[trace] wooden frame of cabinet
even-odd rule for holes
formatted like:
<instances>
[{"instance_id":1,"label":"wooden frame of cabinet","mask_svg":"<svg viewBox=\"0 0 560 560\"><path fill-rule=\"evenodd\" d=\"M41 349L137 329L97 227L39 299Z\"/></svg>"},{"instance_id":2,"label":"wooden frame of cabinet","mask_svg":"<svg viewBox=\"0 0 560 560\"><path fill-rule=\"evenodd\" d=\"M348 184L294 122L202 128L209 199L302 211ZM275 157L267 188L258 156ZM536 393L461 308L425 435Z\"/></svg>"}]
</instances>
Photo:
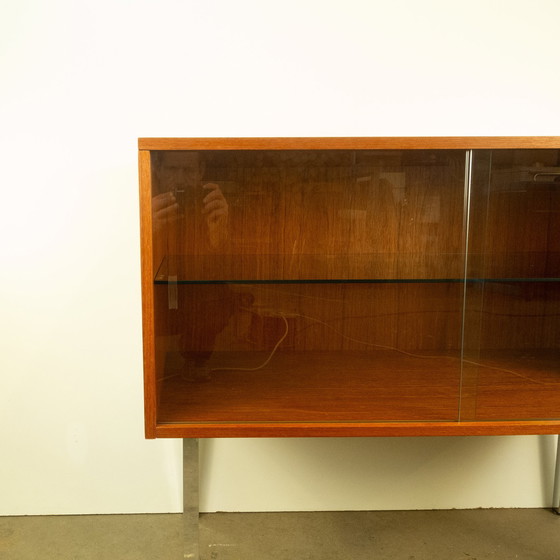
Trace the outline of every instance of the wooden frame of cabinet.
<instances>
[{"instance_id":1,"label":"wooden frame of cabinet","mask_svg":"<svg viewBox=\"0 0 560 560\"><path fill-rule=\"evenodd\" d=\"M394 159L396 155L416 153L431 154L451 154L445 168L463 165L469 181L478 179L476 174L484 175L488 171L486 166L480 172L473 168L467 169L473 162L472 154L476 152L483 155L491 152L524 151L528 152L541 151L551 152L557 162L557 153L560 149L560 137L459 137L403 138L228 138L217 139L197 138L143 138L139 141L141 231L143 336L144 340L145 429L146 437L198 438L203 437L305 437L394 436L455 435L495 435L560 434L560 390L555 397L556 373L560 379L560 369L535 379L529 378L529 387L513 386L510 380L499 379L491 388L492 403L489 410L499 401L507 402L514 394L518 395L519 407L527 407L526 413L522 410L519 418L511 417L501 419L498 412L485 412L483 417L469 416L468 400L475 389L468 371L459 373L454 362L448 385L444 378L447 373L434 374L424 393L402 394L400 398L407 399L412 403L412 407L401 412L383 415L379 412L379 418L368 419L372 414L371 410L360 413L364 408L364 400L367 396L367 381L349 379L349 383L355 383L342 400L334 397L331 401L326 397L321 403L321 412L303 410L298 398L294 395L292 404L286 408L284 404L285 392L291 391L289 379L274 386L274 392L266 393L256 376L249 375L232 391L227 382L200 384L185 384L176 379L169 381L161 371L164 350L157 349L158 326L169 321L165 314L169 306L169 298L177 297L176 291L190 290L190 302L196 302L197 290L203 293L201 285L213 286L227 284L229 280L238 281L247 269L273 267L287 268L284 260L279 266L268 257L267 263L259 266L258 262L266 260L259 248L257 266L244 252L231 253L228 260L221 259L220 272L224 277L216 276L216 265L200 265L200 270L206 266L212 268L211 277L199 276L203 273L196 269L185 287L181 288L181 277L177 282L177 275L161 269L161 262L171 245L176 250L177 231L166 231L164 244L154 233L152 202L158 162L156 154L176 152L187 153L222 154L225 164L221 162L214 171L223 171L223 165L230 174L235 164L229 154L242 153L245 162L251 160L252 154L264 153L335 154L381 154L385 157ZM346 307L359 308L374 290L384 290L379 300L398 301L405 306L409 315L422 312L414 306L419 297L431 308L437 308L437 301L443 297L455 303L465 301L465 283L469 281L468 277L456 279L457 274L453 273L451 282L443 275L445 282L439 277L443 274L428 272L429 286L424 281L418 289L414 288L414 283L407 274L407 264L401 259L398 283L391 277L389 284L380 283L376 276L374 289L370 280L362 282L360 275L361 265L355 265L357 272L347 278L351 286L348 290L349 295L344 295ZM423 214L433 212L438 218L429 217L424 220L440 220L440 214L446 214L453 203L457 208L455 212L471 227L471 233L464 234L465 228L463 223L461 232L457 232L457 244L469 242L482 253L490 251L501 251L501 247L495 248L494 239L501 237L496 232L503 220L502 215L492 219L491 225L476 221L477 204L486 204L487 192L468 201L468 212L462 207L464 195L459 186L461 169L454 179L456 187L453 200L448 203L444 200L448 192L445 182L448 178L441 179L438 197L424 203ZM552 330L550 336L554 335L558 320L554 319L557 308L557 281L555 253L559 249L548 238L544 242L539 238L532 242L536 247L540 243L545 245L549 255L546 259L553 271L528 280L506 277L506 297L499 294L493 297L493 308L501 310L511 304L507 294L513 290L517 299L530 298L526 286L530 286L530 290L548 289L551 311L547 313L547 326L540 328ZM464 340L459 343L446 343L446 351L453 350L452 359L468 365L465 370L484 367L489 371L500 369L513 375L521 381L525 374L514 371L512 366L496 366L496 362L489 361L482 363L466 356L458 346L464 346ZM413 159L412 163L406 163L416 169L416 183L422 185L408 203L429 198L430 181L440 173L439 168L432 174L423 175L417 169L427 164ZM316 289L322 280L322 264L315 259L312 265L298 263L296 268L300 271L305 270L304 282L311 282L311 290ZM309 401L317 391L318 385L304 383L306 369L311 366L302 365L298 376L299 384L294 390L299 392L302 402ZM452 393L463 408L462 417L454 418L441 403ZM487 270L492 266L494 276L485 280L490 294L494 285L502 285L495 280L500 277L499 260L485 264ZM470 252L463 248L454 252L458 255L456 263L445 263L446 271L463 266L464 259L470 258ZM258 293L263 283L270 283L269 277L253 277L249 275L243 282L252 286ZM557 224L556 216L551 216L545 233L540 236L555 237ZM325 276L327 281L321 289L333 299L339 288L332 286L331 277ZM533 204L540 205L536 211L541 212L549 211L543 205L555 205L559 200L548 197L546 204L541 197ZM535 411L529 412L529 408L535 408L535 401L547 408L545 418L535 417ZM420 350L426 354L422 357L425 368L438 368L437 363L430 363L430 356L427 347ZM389 355L384 367L381 356L375 365L390 371L394 366L394 359ZM477 337L488 336L487 332L501 327L498 319L486 325L486 334L478 332ZM457 308L457 314L461 316L462 326L456 329L457 336L464 331L465 308ZM343 383L339 385L325 375L318 383L330 382L336 391L342 391ZM309 298L310 293L302 288L293 288L296 298ZM294 201L303 190L297 185L292 192L291 211L297 206ZM401 358L408 353L413 361L420 357L406 346L401 352ZM519 201L507 199L513 212L517 206L528 203L525 198ZM385 168L387 175L399 173L399 163ZM266 219L266 205L262 204L263 210L256 218L262 226ZM334 215L327 219L333 221L332 231L342 232L340 224L335 223L338 218ZM299 279L294 276L284 276L282 282L291 286ZM407 415L412 408L417 407L421 399L424 407L418 414ZM300 367L293 360L285 362L284 368L288 368L292 371ZM487 229L484 240L476 237L474 230ZM536 264L519 259L520 265L533 270ZM198 392L202 396L195 402L185 394ZM364 216L360 215L360 229L353 229L363 236ZM170 386L162 399L161 387L163 380ZM476 297L469 294L470 308L476 309ZM355 331L349 330L345 338L350 341L356 338ZM278 244L279 234L271 234L270 244ZM472 280L472 292L476 292L479 282L478 277ZM521 229L530 229L532 221L524 220ZM510 329L518 328L524 318L520 316ZM282 212L288 216L288 203L283 200ZM328 209L328 200L325 194L319 201ZM413 331L415 323L411 322L401 329ZM344 255L344 245L336 248L337 256ZM302 257L301 251L294 249L290 257ZM395 239L402 235L402 228L392 232ZM353 216L356 212L349 206L344 212ZM236 260L243 261L243 269L236 268ZM191 406L195 413L185 414L185 408ZM269 320L268 331L278 329ZM270 221L281 220L278 216L270 214ZM187 249L187 259L193 257L193 250ZM461 377L457 390L452 388L457 383L457 374ZM472 268L480 266L473 256ZM298 307L299 317L306 317L305 313ZM213 408L207 415L205 407L211 404ZM528 316L536 315L538 311L524 312ZM163 298L168 302L164 306L157 302ZM486 205L480 214L491 212ZM408 214L411 220L417 219L418 215ZM449 408L455 407L455 401L450 401ZM295 237L287 235L293 245ZM547 363L555 360L554 352ZM440 266L427 263L427 268ZM365 290L362 295L354 295L360 290ZM331 258L328 271L334 266ZM522 235L530 237L530 230ZM538 371L544 367L539 361ZM400 210L402 221L405 210ZM328 243L326 236L320 242ZM516 240L510 240L509 244L516 244ZM502 204L500 197L495 205ZM174 265L181 270L181 263ZM330 192L328 184L324 192ZM274 231L282 231L281 225ZM559 414L553 414L556 406ZM163 250L158 245L167 245ZM368 270L368 279L373 274ZM336 371L343 371L340 365ZM462 393L456 396L453 391ZM365 182L360 176L357 180ZM384 228L391 229L385 223ZM271 159L276 162L274 154ZM431 407L435 413L430 414ZM378 176L375 185L380 181ZM477 331L469 327L471 332ZM417 368L415 364L409 367ZM527 323L532 324L530 318ZM351 368L356 371L360 368Z\"/></svg>"}]
</instances>

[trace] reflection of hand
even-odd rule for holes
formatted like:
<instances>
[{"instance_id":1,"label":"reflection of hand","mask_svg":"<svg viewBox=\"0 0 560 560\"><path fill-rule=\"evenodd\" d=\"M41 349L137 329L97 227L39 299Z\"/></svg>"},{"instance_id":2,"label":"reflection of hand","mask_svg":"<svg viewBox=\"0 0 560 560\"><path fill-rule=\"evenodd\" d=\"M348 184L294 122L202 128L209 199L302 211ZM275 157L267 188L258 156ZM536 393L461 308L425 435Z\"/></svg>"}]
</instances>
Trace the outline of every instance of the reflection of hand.
<instances>
[{"instance_id":1,"label":"reflection of hand","mask_svg":"<svg viewBox=\"0 0 560 560\"><path fill-rule=\"evenodd\" d=\"M208 193L203 200L203 213L206 217L207 224L209 229L209 235L212 246L216 247L225 241L227 234L228 206L227 202L219 186L213 183L206 183L203 187Z\"/></svg>"},{"instance_id":2,"label":"reflection of hand","mask_svg":"<svg viewBox=\"0 0 560 560\"><path fill-rule=\"evenodd\" d=\"M177 215L178 205L174 195L170 192L167 192L156 195L152 200L152 208L153 224L155 228L161 227L161 225L165 222L176 219Z\"/></svg>"}]
</instances>

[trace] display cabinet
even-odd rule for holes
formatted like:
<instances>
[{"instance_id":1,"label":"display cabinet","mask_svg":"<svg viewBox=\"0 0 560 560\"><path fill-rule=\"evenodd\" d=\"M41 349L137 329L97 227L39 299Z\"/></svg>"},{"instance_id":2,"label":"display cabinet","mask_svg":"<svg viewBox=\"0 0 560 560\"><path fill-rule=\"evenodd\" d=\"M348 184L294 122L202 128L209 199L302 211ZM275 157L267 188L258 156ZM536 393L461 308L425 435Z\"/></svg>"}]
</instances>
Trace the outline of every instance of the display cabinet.
<instances>
[{"instance_id":1,"label":"display cabinet","mask_svg":"<svg viewBox=\"0 0 560 560\"><path fill-rule=\"evenodd\" d=\"M527 434L560 434L560 137L495 138L343 138L139 139L145 399L145 431L147 438Z\"/></svg>"}]
</instances>

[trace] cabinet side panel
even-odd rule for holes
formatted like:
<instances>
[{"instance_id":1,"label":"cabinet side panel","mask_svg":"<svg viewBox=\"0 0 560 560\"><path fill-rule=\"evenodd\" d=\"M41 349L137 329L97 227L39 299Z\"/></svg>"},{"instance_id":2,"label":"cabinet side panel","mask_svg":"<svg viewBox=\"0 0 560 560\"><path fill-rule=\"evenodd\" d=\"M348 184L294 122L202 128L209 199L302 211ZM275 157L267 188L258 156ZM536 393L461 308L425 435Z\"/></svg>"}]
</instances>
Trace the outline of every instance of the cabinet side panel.
<instances>
[{"instance_id":1,"label":"cabinet side panel","mask_svg":"<svg viewBox=\"0 0 560 560\"><path fill-rule=\"evenodd\" d=\"M154 297L153 280L154 276L153 263L152 217L151 202L151 163L149 151L141 150L139 154L140 204L141 263L143 338L144 390L145 424L145 437L155 439L156 409L157 399L155 377L155 347L154 324Z\"/></svg>"}]
</instances>

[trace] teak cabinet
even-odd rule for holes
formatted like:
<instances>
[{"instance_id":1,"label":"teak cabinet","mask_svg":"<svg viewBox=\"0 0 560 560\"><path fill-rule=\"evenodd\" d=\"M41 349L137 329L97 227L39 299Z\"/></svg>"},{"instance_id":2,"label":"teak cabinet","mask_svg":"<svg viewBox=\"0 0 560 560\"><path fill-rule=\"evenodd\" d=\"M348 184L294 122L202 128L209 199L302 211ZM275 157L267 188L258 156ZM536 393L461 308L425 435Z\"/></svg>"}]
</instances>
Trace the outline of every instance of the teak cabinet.
<instances>
[{"instance_id":1,"label":"teak cabinet","mask_svg":"<svg viewBox=\"0 0 560 560\"><path fill-rule=\"evenodd\" d=\"M560 137L486 138L335 138L139 139L146 437L152 438L524 434L560 433Z\"/></svg>"}]
</instances>

